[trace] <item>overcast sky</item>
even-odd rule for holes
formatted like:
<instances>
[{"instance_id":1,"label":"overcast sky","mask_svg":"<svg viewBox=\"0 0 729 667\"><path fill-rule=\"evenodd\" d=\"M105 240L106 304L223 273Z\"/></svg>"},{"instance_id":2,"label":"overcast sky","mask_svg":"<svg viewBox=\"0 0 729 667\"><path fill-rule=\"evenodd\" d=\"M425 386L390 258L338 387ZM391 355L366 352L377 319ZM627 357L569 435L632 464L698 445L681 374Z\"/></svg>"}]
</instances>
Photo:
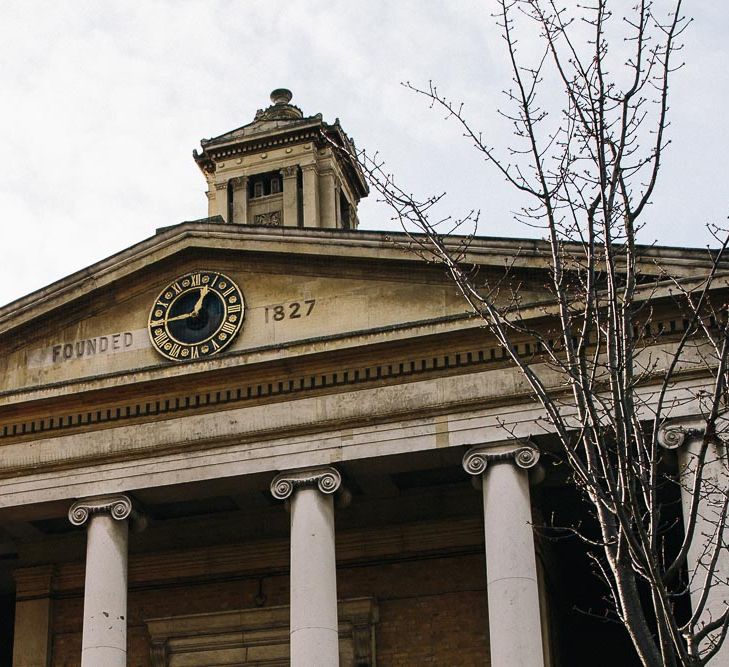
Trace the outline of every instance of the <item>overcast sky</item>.
<instances>
[{"instance_id":1,"label":"overcast sky","mask_svg":"<svg viewBox=\"0 0 729 667\"><path fill-rule=\"evenodd\" d=\"M201 140L251 122L256 109L269 105L268 95L275 87L288 87L307 116L321 111L329 123L338 117L358 146L379 151L405 188L422 195L445 191L454 214L481 208L480 235L535 236L535 231L515 225L510 212L519 204L496 173L478 160L456 128L399 84L406 80L425 85L432 78L451 98L465 99L470 116L498 146L509 141L495 120L508 74L503 44L490 13L492 1L373 0L157 1L136 2L108 0L63 2L2 0L0 4L0 129L4 149L0 169L0 304L4 304L153 235L155 228L207 216L204 179L190 156ZM729 13L724 0L710 0L685 5L695 20L684 38L686 67L676 74L672 85L671 146L642 240L668 245L706 245L705 223L724 223L729 212L727 157L729 153L728 115ZM393 229L387 210L372 198L359 206L362 229Z\"/></svg>"}]
</instances>

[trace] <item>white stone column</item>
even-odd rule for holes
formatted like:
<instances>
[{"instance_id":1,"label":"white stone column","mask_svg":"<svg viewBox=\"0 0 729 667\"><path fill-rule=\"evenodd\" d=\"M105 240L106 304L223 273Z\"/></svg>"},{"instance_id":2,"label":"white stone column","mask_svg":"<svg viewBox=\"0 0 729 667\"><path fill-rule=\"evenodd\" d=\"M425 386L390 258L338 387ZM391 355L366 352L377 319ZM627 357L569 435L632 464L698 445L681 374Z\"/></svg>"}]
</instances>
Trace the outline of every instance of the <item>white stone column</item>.
<instances>
[{"instance_id":1,"label":"white stone column","mask_svg":"<svg viewBox=\"0 0 729 667\"><path fill-rule=\"evenodd\" d=\"M92 497L78 501L69 509L69 519L74 526L88 524L84 597L82 650L81 667L125 667L127 654L127 580L128 520L132 512L132 503L126 495Z\"/></svg>"},{"instance_id":2,"label":"white stone column","mask_svg":"<svg viewBox=\"0 0 729 667\"><path fill-rule=\"evenodd\" d=\"M544 665L538 581L532 524L528 470L538 462L540 452L531 446L511 445L507 447L476 447L467 452L463 460L463 467L469 474L481 476L484 511L485 547L489 620L490 654L492 667L540 667Z\"/></svg>"},{"instance_id":3,"label":"white stone column","mask_svg":"<svg viewBox=\"0 0 729 667\"><path fill-rule=\"evenodd\" d=\"M729 603L729 546L729 525L722 515L726 495L729 491L729 459L726 445L715 441L708 443L704 457L704 466L699 487L699 502L693 539L688 549L687 564L690 597L697 630L709 622L720 617L726 610ZM701 457L704 429L668 423L659 430L659 443L667 449L677 449L684 527L688 526L694 496L693 491L697 465ZM709 665L729 665L729 637L710 661ZM720 627L701 643L698 648L702 654L709 650L713 640L721 635ZM719 551L711 579L707 581L712 560L720 540L725 545ZM697 611L706 587L708 592L703 603L703 608Z\"/></svg>"},{"instance_id":4,"label":"white stone column","mask_svg":"<svg viewBox=\"0 0 729 667\"><path fill-rule=\"evenodd\" d=\"M341 486L341 476L336 469L329 467L281 473L272 480L271 491L276 499L290 499L291 531L290 562L290 646L292 667L337 667L339 663L334 518L333 494Z\"/></svg>"}]
</instances>

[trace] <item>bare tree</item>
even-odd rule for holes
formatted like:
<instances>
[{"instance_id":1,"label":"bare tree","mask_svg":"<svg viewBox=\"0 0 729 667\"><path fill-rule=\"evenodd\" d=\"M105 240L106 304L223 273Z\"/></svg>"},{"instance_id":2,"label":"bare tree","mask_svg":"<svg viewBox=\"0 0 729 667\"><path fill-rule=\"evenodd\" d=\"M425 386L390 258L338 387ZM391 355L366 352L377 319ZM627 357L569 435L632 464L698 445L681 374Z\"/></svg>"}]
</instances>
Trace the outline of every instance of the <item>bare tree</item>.
<instances>
[{"instance_id":1,"label":"bare tree","mask_svg":"<svg viewBox=\"0 0 729 667\"><path fill-rule=\"evenodd\" d=\"M694 275L678 276L656 267L646 247L638 244L641 220L653 194L667 145L669 80L675 69L680 36L688 24L678 0L672 6L641 0L624 16L613 16L609 0L562 6L555 0L499 0L497 15L511 66L512 86L505 92L511 109L502 113L514 128L511 146L498 148L477 130L460 105L446 98L432 83L425 88L404 84L457 124L478 153L528 202L516 215L519 220L543 231L550 299L534 305L523 297L515 272L509 268L497 279L474 270L467 260L479 213L457 219L439 216L443 195L419 199L399 187L378 157L361 152L354 156L409 235L409 247L428 261L442 263L474 313L503 346L543 410L546 429L556 434L572 476L593 509L601 529L594 563L608 585L613 613L626 629L644 666L703 665L718 653L729 628L729 585L720 565L729 558L726 524L729 494L725 443L729 340L725 305L727 268L724 231L713 227L718 249L708 251L705 267ZM696 407L692 450L681 458L681 476L667 472L664 425L678 404L690 400ZM680 545L672 548L665 539L672 519L663 506L664 488L678 483L684 486L684 517ZM541 105L544 85L558 86L563 93L559 114L549 114ZM535 58L522 55L517 38L531 30L542 50ZM704 377L703 390L679 390L688 375ZM691 617L682 616L679 603L691 590ZM678 313L681 326L672 329L665 323Z\"/></svg>"}]
</instances>

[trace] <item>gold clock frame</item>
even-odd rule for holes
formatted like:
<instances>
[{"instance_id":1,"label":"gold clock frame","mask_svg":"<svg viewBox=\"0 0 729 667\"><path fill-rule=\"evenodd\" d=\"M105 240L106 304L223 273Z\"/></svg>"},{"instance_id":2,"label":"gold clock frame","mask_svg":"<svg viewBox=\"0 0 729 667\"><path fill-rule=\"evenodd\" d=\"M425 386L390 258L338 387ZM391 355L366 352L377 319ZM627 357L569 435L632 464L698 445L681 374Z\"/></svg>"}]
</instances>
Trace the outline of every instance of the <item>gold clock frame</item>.
<instances>
[{"instance_id":1,"label":"gold clock frame","mask_svg":"<svg viewBox=\"0 0 729 667\"><path fill-rule=\"evenodd\" d=\"M246 308L242 292L233 279L218 271L206 269L197 269L184 274L174 279L161 290L150 309L147 328L152 346L161 356L173 361L187 361L210 357L221 352L231 344L242 328ZM170 321L194 316L210 293L214 294L223 305L224 313L220 324L208 338L194 343L182 341L174 337L167 326ZM200 293L194 310L188 314L168 316L172 307L182 296L196 290Z\"/></svg>"}]
</instances>

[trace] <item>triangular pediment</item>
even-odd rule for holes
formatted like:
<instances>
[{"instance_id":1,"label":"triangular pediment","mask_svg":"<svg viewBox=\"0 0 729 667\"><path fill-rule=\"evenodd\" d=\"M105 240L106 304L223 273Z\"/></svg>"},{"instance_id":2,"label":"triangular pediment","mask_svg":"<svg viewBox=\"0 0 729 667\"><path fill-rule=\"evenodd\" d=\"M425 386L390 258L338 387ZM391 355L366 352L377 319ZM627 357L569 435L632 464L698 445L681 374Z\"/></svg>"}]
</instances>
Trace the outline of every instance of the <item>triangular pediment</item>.
<instances>
[{"instance_id":1,"label":"triangular pediment","mask_svg":"<svg viewBox=\"0 0 729 667\"><path fill-rule=\"evenodd\" d=\"M40 396L57 391L79 391L79 382L87 389L197 373L336 352L356 354L376 345L396 344L476 327L478 323L468 315L466 304L440 267L428 264L408 250L408 236L388 233L275 228L220 224L214 219L183 224L161 230L154 236L110 258L0 309L0 340L3 346L1 392L6 396L30 393ZM179 277L197 270L220 272L238 283L246 305L243 325L223 353L205 359L172 361L157 353L149 335L150 312L161 291ZM511 239L476 239L470 243L467 260L479 265L482 272L503 273L506 264L521 271L520 290L522 305L549 301L546 246L541 242ZM673 260L663 248L662 259L692 268L686 252Z\"/></svg>"},{"instance_id":2,"label":"triangular pediment","mask_svg":"<svg viewBox=\"0 0 729 667\"><path fill-rule=\"evenodd\" d=\"M274 119L261 118L234 130L227 132L216 137L202 142L203 148L210 148L237 142L264 134L271 133L284 132L292 130L297 130L310 125L321 125L321 116L318 117L293 119L286 118Z\"/></svg>"}]
</instances>

